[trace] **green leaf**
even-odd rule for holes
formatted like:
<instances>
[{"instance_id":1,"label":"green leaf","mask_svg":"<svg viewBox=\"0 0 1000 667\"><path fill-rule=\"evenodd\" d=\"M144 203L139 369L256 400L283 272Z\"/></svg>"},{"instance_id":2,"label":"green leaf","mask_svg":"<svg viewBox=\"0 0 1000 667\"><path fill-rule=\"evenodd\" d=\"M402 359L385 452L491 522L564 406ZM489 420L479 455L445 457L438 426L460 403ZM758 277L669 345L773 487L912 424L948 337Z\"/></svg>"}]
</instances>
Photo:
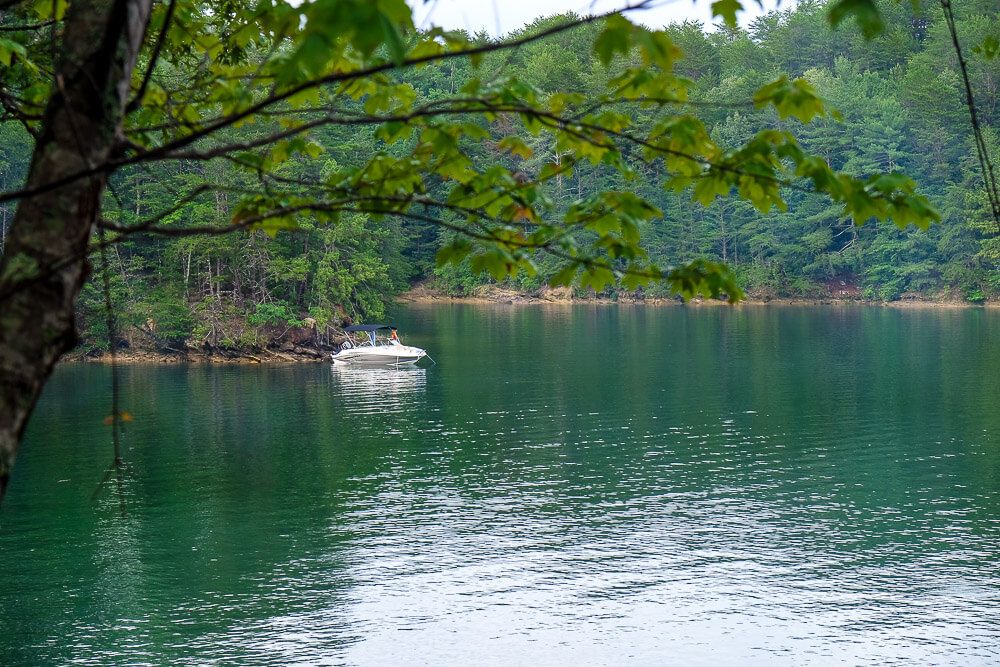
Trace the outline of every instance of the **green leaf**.
<instances>
[{"instance_id":1,"label":"green leaf","mask_svg":"<svg viewBox=\"0 0 1000 667\"><path fill-rule=\"evenodd\" d=\"M614 274L609 268L599 265L591 265L586 267L580 277L580 285L585 288L590 287L596 292L600 292L607 286L614 284L615 280Z\"/></svg>"},{"instance_id":2,"label":"green leaf","mask_svg":"<svg viewBox=\"0 0 1000 667\"><path fill-rule=\"evenodd\" d=\"M614 14L606 19L604 28L595 41L594 46L594 51L604 66L608 66L616 54L627 55L630 45L629 39L633 29L633 24L620 14Z\"/></svg>"},{"instance_id":3,"label":"green leaf","mask_svg":"<svg viewBox=\"0 0 1000 667\"><path fill-rule=\"evenodd\" d=\"M59 21L63 19L69 4L69 0L36 0L32 5L32 10L39 19L45 21L52 19Z\"/></svg>"},{"instance_id":4,"label":"green leaf","mask_svg":"<svg viewBox=\"0 0 1000 667\"><path fill-rule=\"evenodd\" d=\"M399 121L390 121L380 126L376 131L376 136L389 144L395 143L397 141L408 138L412 133L413 125Z\"/></svg>"},{"instance_id":5,"label":"green leaf","mask_svg":"<svg viewBox=\"0 0 1000 667\"><path fill-rule=\"evenodd\" d=\"M671 270L667 276L667 281L673 291L686 298L692 298L696 296L703 296L709 298L715 298L725 295L731 303L741 300L744 295L735 276L728 266L720 263L699 259Z\"/></svg>"},{"instance_id":6,"label":"green leaf","mask_svg":"<svg viewBox=\"0 0 1000 667\"><path fill-rule=\"evenodd\" d=\"M472 247L468 239L461 237L456 237L452 242L442 247L436 254L435 260L437 265L442 266L449 264L458 264L471 253Z\"/></svg>"},{"instance_id":7,"label":"green leaf","mask_svg":"<svg viewBox=\"0 0 1000 667\"><path fill-rule=\"evenodd\" d=\"M831 25L836 29L848 16L853 16L857 22L864 38L870 40L884 32L885 24L874 0L838 0L829 8L828 19Z\"/></svg>"},{"instance_id":8,"label":"green leaf","mask_svg":"<svg viewBox=\"0 0 1000 667\"><path fill-rule=\"evenodd\" d=\"M434 39L422 39L412 48L409 54L409 58L417 59L436 56L445 52L445 46Z\"/></svg>"},{"instance_id":9,"label":"green leaf","mask_svg":"<svg viewBox=\"0 0 1000 667\"><path fill-rule=\"evenodd\" d=\"M601 236L605 236L614 232L619 232L621 229L621 224L618 217L608 214L597 217L587 223L586 227Z\"/></svg>"},{"instance_id":10,"label":"green leaf","mask_svg":"<svg viewBox=\"0 0 1000 667\"><path fill-rule=\"evenodd\" d=\"M722 18L727 26L731 28L736 28L738 24L737 19L737 12L743 9L742 4L737 0L715 0L711 5L711 9L713 17L717 16Z\"/></svg>"},{"instance_id":11,"label":"green leaf","mask_svg":"<svg viewBox=\"0 0 1000 667\"><path fill-rule=\"evenodd\" d=\"M649 64L657 66L666 72L670 72L675 61L682 57L682 51L674 43L669 35L664 31L639 30L636 34L635 39L643 54L645 61Z\"/></svg>"},{"instance_id":12,"label":"green leaf","mask_svg":"<svg viewBox=\"0 0 1000 667\"><path fill-rule=\"evenodd\" d=\"M1000 55L1000 38L994 35L990 35L983 39L982 43L972 48L972 51L981 56L986 60L991 60Z\"/></svg>"},{"instance_id":13,"label":"green leaf","mask_svg":"<svg viewBox=\"0 0 1000 667\"><path fill-rule=\"evenodd\" d=\"M901 173L891 173L877 176L870 182L870 187L887 194L891 193L896 190L911 192L915 189L916 184L912 179Z\"/></svg>"},{"instance_id":14,"label":"green leaf","mask_svg":"<svg viewBox=\"0 0 1000 667\"><path fill-rule=\"evenodd\" d=\"M621 285L626 289L632 291L651 284L654 280L654 276L658 275L659 271L654 267L641 268L634 266L621 277Z\"/></svg>"},{"instance_id":15,"label":"green leaf","mask_svg":"<svg viewBox=\"0 0 1000 667\"><path fill-rule=\"evenodd\" d=\"M316 142L312 141L307 141L304 146L304 152L310 157L315 159L319 157L324 151L323 146Z\"/></svg>"},{"instance_id":16,"label":"green leaf","mask_svg":"<svg viewBox=\"0 0 1000 667\"><path fill-rule=\"evenodd\" d=\"M507 252L500 248L494 248L484 253L473 256L471 260L471 267L474 273L482 273L487 272L495 279L499 281L516 274L518 265L512 256Z\"/></svg>"},{"instance_id":17,"label":"green leaf","mask_svg":"<svg viewBox=\"0 0 1000 667\"><path fill-rule=\"evenodd\" d=\"M549 280L549 284L554 287L572 285L578 271L578 266L574 262L565 266L554 274Z\"/></svg>"},{"instance_id":18,"label":"green leaf","mask_svg":"<svg viewBox=\"0 0 1000 667\"><path fill-rule=\"evenodd\" d=\"M15 55L22 59L26 58L27 52L25 46L17 42L8 39L0 38L0 64L7 66L11 65Z\"/></svg>"},{"instance_id":19,"label":"green leaf","mask_svg":"<svg viewBox=\"0 0 1000 667\"><path fill-rule=\"evenodd\" d=\"M806 124L817 116L825 115L826 111L825 106L810 82L802 78L790 80L783 74L780 78L760 88L754 95L753 102L758 109L770 104L777 110L779 117L783 119L794 116Z\"/></svg>"},{"instance_id":20,"label":"green leaf","mask_svg":"<svg viewBox=\"0 0 1000 667\"><path fill-rule=\"evenodd\" d=\"M380 12L379 19L385 39L385 43L392 59L397 65L402 63L406 56L406 49L399 31L396 25L384 14Z\"/></svg>"},{"instance_id":21,"label":"green leaf","mask_svg":"<svg viewBox=\"0 0 1000 667\"><path fill-rule=\"evenodd\" d=\"M511 135L501 140L497 145L501 150L507 151L524 159L528 159L533 156L533 151L525 142L515 135Z\"/></svg>"}]
</instances>

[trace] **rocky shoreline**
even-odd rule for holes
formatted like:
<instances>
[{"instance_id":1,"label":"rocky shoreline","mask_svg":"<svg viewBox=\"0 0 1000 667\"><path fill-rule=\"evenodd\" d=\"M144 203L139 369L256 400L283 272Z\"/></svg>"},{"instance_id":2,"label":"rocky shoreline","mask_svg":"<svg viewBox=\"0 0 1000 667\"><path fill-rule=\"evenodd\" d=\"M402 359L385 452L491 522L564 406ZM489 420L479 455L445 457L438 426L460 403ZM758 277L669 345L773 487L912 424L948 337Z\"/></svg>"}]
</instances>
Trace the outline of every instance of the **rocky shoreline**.
<instances>
[{"instance_id":1,"label":"rocky shoreline","mask_svg":"<svg viewBox=\"0 0 1000 667\"><path fill-rule=\"evenodd\" d=\"M232 347L143 349L129 347L116 349L115 362L121 364L174 364L183 363L206 364L262 364L315 363L329 360L329 355L335 349L326 347L318 348L295 345L276 348L255 348L241 349ZM111 363L113 357L109 352L100 350L88 350L86 351L75 351L63 357L63 361L98 363Z\"/></svg>"}]
</instances>

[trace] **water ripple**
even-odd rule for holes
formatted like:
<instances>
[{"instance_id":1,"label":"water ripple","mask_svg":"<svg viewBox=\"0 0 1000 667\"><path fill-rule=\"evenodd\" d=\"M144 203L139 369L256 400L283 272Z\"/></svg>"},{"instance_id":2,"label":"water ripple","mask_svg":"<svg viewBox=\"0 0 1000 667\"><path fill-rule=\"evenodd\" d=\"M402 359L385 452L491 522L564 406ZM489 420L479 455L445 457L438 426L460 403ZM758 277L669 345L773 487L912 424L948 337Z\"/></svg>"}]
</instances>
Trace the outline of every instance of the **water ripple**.
<instances>
[{"instance_id":1,"label":"water ripple","mask_svg":"<svg viewBox=\"0 0 1000 667\"><path fill-rule=\"evenodd\" d=\"M88 503L107 462L102 368L61 367L36 420L0 528L0 557L11 582L0 595L0 654L3 664L567 664L1000 664L1000 483L1000 454L992 437L1000 423L977 377L998 360L985 349L968 368L957 356L946 369L895 320L840 314L833 328L823 311L660 313L582 309L561 311L415 310L409 330L435 332L435 339L412 342L433 348L440 365L429 369L253 368L127 369L123 382L137 420L126 428L127 469ZM913 317L905 322L979 350L976 336L948 319ZM941 387L942 402L914 403L888 362L924 387ZM652 357L593 347L600 337L641 340ZM588 332L551 342L521 333L554 330ZM605 351L607 364L578 364ZM919 369L904 365L905 358L928 359Z\"/></svg>"}]
</instances>

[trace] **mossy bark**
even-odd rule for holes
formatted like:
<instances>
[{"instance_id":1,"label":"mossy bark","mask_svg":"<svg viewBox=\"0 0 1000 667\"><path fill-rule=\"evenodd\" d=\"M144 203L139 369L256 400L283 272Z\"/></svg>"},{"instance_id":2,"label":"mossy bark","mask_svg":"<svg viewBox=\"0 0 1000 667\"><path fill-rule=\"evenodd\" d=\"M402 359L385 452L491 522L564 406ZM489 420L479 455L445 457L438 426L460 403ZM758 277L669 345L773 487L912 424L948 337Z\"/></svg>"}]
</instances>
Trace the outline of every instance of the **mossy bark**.
<instances>
[{"instance_id":1,"label":"mossy bark","mask_svg":"<svg viewBox=\"0 0 1000 667\"><path fill-rule=\"evenodd\" d=\"M2 499L27 421L55 362L75 344L74 304L89 270L87 250L100 210L107 174L99 168L114 155L135 62L147 28L152 0L73 0L65 18L60 62L57 66L54 90L46 108L25 188L40 193L20 200L0 263L0 294L7 295L0 307L0 495ZM46 191L47 184L65 181L69 176L93 170L93 174Z\"/></svg>"}]
</instances>

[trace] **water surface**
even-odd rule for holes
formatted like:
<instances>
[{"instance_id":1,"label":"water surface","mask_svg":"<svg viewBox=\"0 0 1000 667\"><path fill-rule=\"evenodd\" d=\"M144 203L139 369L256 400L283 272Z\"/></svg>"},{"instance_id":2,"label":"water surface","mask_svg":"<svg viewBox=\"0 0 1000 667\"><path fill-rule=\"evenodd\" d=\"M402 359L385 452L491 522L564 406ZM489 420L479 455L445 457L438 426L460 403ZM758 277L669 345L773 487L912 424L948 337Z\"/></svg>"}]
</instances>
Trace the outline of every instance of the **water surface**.
<instances>
[{"instance_id":1,"label":"water surface","mask_svg":"<svg viewBox=\"0 0 1000 667\"><path fill-rule=\"evenodd\" d=\"M104 366L71 364L58 368L35 415L0 520L0 664L762 664L995 664L1000 662L1000 410L1000 314L980 310L908 311L868 308L412 307L398 313L404 342L428 348L439 365L414 370L338 370L326 364L282 366L138 366L123 368L123 404L135 419L124 428L126 469L106 476L112 455L108 426L109 370Z\"/></svg>"}]
</instances>

